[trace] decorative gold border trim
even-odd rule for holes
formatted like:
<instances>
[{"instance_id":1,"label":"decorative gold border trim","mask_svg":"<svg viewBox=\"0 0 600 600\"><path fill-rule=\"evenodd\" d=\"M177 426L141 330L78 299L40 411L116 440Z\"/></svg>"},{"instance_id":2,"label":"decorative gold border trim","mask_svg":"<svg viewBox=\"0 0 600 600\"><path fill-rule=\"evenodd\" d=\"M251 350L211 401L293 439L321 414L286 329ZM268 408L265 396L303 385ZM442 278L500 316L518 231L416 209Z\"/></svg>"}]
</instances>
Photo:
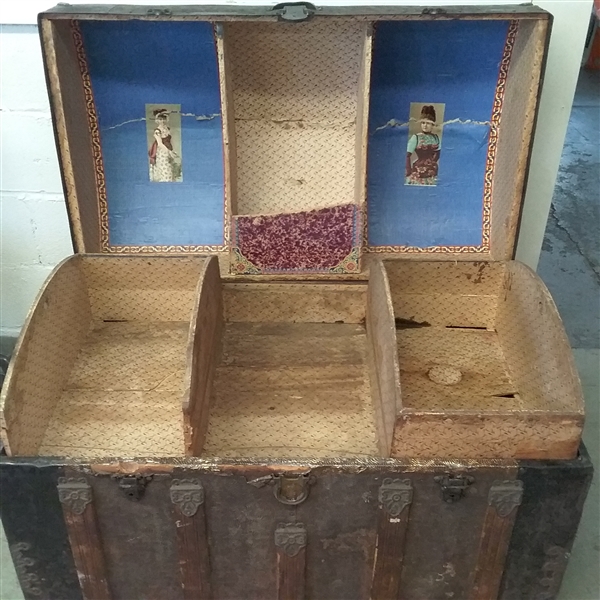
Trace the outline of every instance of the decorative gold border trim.
<instances>
[{"instance_id":1,"label":"decorative gold border trim","mask_svg":"<svg viewBox=\"0 0 600 600\"><path fill-rule=\"evenodd\" d=\"M224 199L223 244L213 245L140 245L114 246L110 244L108 217L108 208L102 150L100 139L97 115L87 58L84 47L82 34L77 20L71 20L71 28L84 90L89 131L94 159L94 169L98 199L100 230L100 239L102 252L120 254L139 254L172 253L176 254L207 253L223 252L228 250L228 240L229 220L225 190L224 191Z\"/></svg>"},{"instance_id":2,"label":"decorative gold border trim","mask_svg":"<svg viewBox=\"0 0 600 600\"><path fill-rule=\"evenodd\" d=\"M106 195L103 160L99 134L97 116L86 55L84 49L82 36L78 21L71 20L71 29L84 91L88 124L94 162L94 174L95 178L99 211L100 235L101 251L107 251L109 242L108 233L108 209Z\"/></svg>"},{"instance_id":3,"label":"decorative gold border trim","mask_svg":"<svg viewBox=\"0 0 600 600\"><path fill-rule=\"evenodd\" d=\"M455 254L470 253L490 253L490 239L492 212L493 175L495 166L498 135L506 86L506 82L514 45L519 25L519 20L510 20L503 55L500 66L492 111L485 172L484 179L482 224L482 244L473 246L435 246L427 247L405 246L367 246L362 250L367 253L395 253L418 254L430 254L451 253Z\"/></svg>"}]
</instances>

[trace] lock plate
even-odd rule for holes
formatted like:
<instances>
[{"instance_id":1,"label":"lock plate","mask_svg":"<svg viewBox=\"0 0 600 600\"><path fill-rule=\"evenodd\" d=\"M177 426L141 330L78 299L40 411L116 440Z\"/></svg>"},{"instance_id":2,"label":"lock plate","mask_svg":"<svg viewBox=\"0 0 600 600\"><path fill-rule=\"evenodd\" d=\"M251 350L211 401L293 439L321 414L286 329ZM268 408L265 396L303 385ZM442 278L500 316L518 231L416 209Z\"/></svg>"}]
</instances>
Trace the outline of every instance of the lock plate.
<instances>
[{"instance_id":1,"label":"lock plate","mask_svg":"<svg viewBox=\"0 0 600 600\"><path fill-rule=\"evenodd\" d=\"M147 483L152 479L152 475L146 476L138 474L137 475L117 476L113 477L118 480L118 487L129 500L138 502L144 495Z\"/></svg>"},{"instance_id":2,"label":"lock plate","mask_svg":"<svg viewBox=\"0 0 600 600\"><path fill-rule=\"evenodd\" d=\"M440 485L441 489L441 496L443 501L450 504L457 502L464 497L466 491L471 484L475 481L474 477L466 475L460 475L446 474L444 475L439 475L434 477L434 481Z\"/></svg>"}]
</instances>

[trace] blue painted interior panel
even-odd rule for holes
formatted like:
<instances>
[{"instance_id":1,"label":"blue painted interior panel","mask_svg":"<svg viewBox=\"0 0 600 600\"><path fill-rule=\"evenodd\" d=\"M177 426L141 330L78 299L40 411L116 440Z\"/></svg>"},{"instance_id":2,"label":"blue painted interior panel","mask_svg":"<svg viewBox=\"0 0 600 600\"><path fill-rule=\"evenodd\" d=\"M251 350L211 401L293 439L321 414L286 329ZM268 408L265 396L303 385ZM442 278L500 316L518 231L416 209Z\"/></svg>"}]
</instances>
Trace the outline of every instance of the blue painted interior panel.
<instances>
[{"instance_id":1,"label":"blue painted interior panel","mask_svg":"<svg viewBox=\"0 0 600 600\"><path fill-rule=\"evenodd\" d=\"M224 206L223 144L220 111L220 97L216 51L211 24L202 22L81 21L81 27L98 117L105 172L109 219L110 245L210 245L223 243ZM149 175L145 104L181 104L181 116L182 162L183 182L150 182Z\"/></svg>"},{"instance_id":2,"label":"blue painted interior panel","mask_svg":"<svg viewBox=\"0 0 600 600\"><path fill-rule=\"evenodd\" d=\"M450 124L444 125L437 186L405 185L405 166L409 127L388 127L375 131L393 119L400 123L408 123L411 102L445 104L444 123L455 119L490 122L500 65L508 32L509 21L482 21L382 22L377 25L374 40L369 128L368 167L368 220L369 246L406 245L421 247L448 245L481 245L482 239L483 185L490 125L472 124Z\"/></svg>"}]
</instances>

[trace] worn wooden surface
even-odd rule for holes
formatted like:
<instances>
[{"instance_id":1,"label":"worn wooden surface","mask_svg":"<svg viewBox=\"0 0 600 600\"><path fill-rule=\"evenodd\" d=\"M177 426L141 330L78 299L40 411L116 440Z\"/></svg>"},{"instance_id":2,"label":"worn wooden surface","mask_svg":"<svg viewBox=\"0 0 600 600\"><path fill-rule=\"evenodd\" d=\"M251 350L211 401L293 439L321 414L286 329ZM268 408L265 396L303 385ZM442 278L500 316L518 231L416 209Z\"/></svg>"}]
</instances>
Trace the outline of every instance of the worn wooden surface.
<instances>
[{"instance_id":1,"label":"worn wooden surface","mask_svg":"<svg viewBox=\"0 0 600 600\"><path fill-rule=\"evenodd\" d=\"M119 256L94 255L83 257L82 266L84 272L94 319L112 321L190 321L196 299L198 282L206 259L202 257L144 256Z\"/></svg>"},{"instance_id":2,"label":"worn wooden surface","mask_svg":"<svg viewBox=\"0 0 600 600\"><path fill-rule=\"evenodd\" d=\"M305 600L306 540L303 546L289 550L278 543L277 535L285 534L285 528L286 524L279 524L275 534L276 555L277 567L277 600ZM306 531L302 523L299 529L297 523L293 522L287 525L303 531L306 536Z\"/></svg>"},{"instance_id":3,"label":"worn wooden surface","mask_svg":"<svg viewBox=\"0 0 600 600\"><path fill-rule=\"evenodd\" d=\"M352 324L289 323L227 323L224 332L222 359L216 370L213 402L204 456L267 456L274 457L313 456L378 455L375 427L366 361L366 335L364 326Z\"/></svg>"},{"instance_id":4,"label":"worn wooden surface","mask_svg":"<svg viewBox=\"0 0 600 600\"><path fill-rule=\"evenodd\" d=\"M548 292L539 278L525 266L513 261L494 263L418 263L384 261L388 273L396 320L403 408L397 419L391 456L466 458L573 458L579 445L583 421L582 393L563 326ZM436 370L454 373L454 381L441 381L434 375Z\"/></svg>"},{"instance_id":5,"label":"worn wooden surface","mask_svg":"<svg viewBox=\"0 0 600 600\"><path fill-rule=\"evenodd\" d=\"M368 358L370 373L370 380L377 426L377 436L380 456L389 456L397 412L401 408L400 385L400 373L396 348L396 332L392 302L387 276L383 264L379 262L371 266L367 300L367 317L366 321L368 344Z\"/></svg>"},{"instance_id":6,"label":"worn wooden surface","mask_svg":"<svg viewBox=\"0 0 600 600\"><path fill-rule=\"evenodd\" d=\"M471 600L487 600L491 598L497 599L502 577L504 571L508 549L518 509L522 499L522 487L519 492L518 506L502 506L502 504L493 505L493 501L488 500L489 505L484 520L480 542L477 562L474 572L473 587L470 596ZM492 486L489 493L492 494L495 487L507 482L496 481Z\"/></svg>"},{"instance_id":7,"label":"worn wooden surface","mask_svg":"<svg viewBox=\"0 0 600 600\"><path fill-rule=\"evenodd\" d=\"M221 112L223 139L223 155L225 200L225 232L224 239L226 243L230 241L229 237L230 215L238 214L237 205L237 149L235 130L235 117L233 97L232 69L226 31L222 24L215 24L215 34L219 75L219 83L221 98Z\"/></svg>"},{"instance_id":8,"label":"worn wooden surface","mask_svg":"<svg viewBox=\"0 0 600 600\"><path fill-rule=\"evenodd\" d=\"M567 413L578 413L583 416L583 395L572 352L562 322L549 292L539 277L524 264L514 261L508 263L502 294L499 299L497 317L495 326L514 382L524 402L524 407L553 414Z\"/></svg>"},{"instance_id":9,"label":"worn wooden surface","mask_svg":"<svg viewBox=\"0 0 600 600\"><path fill-rule=\"evenodd\" d=\"M100 209L99 187L95 172L85 95L70 22L41 20L40 32L51 105L53 111L56 139L71 230L75 252L101 252L99 213Z\"/></svg>"},{"instance_id":10,"label":"worn wooden surface","mask_svg":"<svg viewBox=\"0 0 600 600\"><path fill-rule=\"evenodd\" d=\"M438 411L463 409L468 410L523 410L525 406L511 378L496 331L483 329L430 327L401 329L397 331L400 372L403 394L403 406L418 410ZM430 370L437 366L455 369L462 377L457 383L445 385L435 382L429 375Z\"/></svg>"},{"instance_id":11,"label":"worn wooden surface","mask_svg":"<svg viewBox=\"0 0 600 600\"><path fill-rule=\"evenodd\" d=\"M195 499L189 491L179 496L173 496L173 484L171 490L171 499L174 505L173 512L173 522L177 532L177 538L179 562L179 568L183 593L183 600L207 600L211 599L210 586L210 568L209 541L207 535L205 510L204 505L204 492L199 483L198 479L190 479L186 480L173 480L174 484L190 483L197 488Z\"/></svg>"},{"instance_id":12,"label":"worn wooden surface","mask_svg":"<svg viewBox=\"0 0 600 600\"><path fill-rule=\"evenodd\" d=\"M355 183L354 200L356 204L364 207L366 202L366 182L367 164L368 130L371 66L372 58L373 27L371 23L364 23L363 28L363 37L361 45L361 63L357 91L357 107L355 153Z\"/></svg>"},{"instance_id":13,"label":"worn wooden surface","mask_svg":"<svg viewBox=\"0 0 600 600\"><path fill-rule=\"evenodd\" d=\"M350 284L314 283L306 282L300 284L288 283L224 283L224 296L225 318L228 322L259 322L360 323L365 319L367 285L363 281Z\"/></svg>"},{"instance_id":14,"label":"worn wooden surface","mask_svg":"<svg viewBox=\"0 0 600 600\"><path fill-rule=\"evenodd\" d=\"M184 455L182 401L186 360L186 346L189 324L185 322L150 323L146 322L126 322L108 323L102 322L92 329L82 346L79 354L53 414L49 420L39 453L47 455L70 456L180 456Z\"/></svg>"},{"instance_id":15,"label":"worn wooden surface","mask_svg":"<svg viewBox=\"0 0 600 600\"><path fill-rule=\"evenodd\" d=\"M192 455L200 455L203 447L208 425L209 411L215 370L220 358L223 323L223 307L222 292L217 259L213 257L206 262L198 285L196 303L189 331L186 366L185 392L182 405L187 427L189 425L190 447L185 450Z\"/></svg>"},{"instance_id":16,"label":"worn wooden surface","mask_svg":"<svg viewBox=\"0 0 600 600\"><path fill-rule=\"evenodd\" d=\"M380 504L378 529L373 569L373 575L370 598L372 600L398 600L401 581L406 539L406 533L409 522L410 512L410 505L412 501L412 487L410 487L410 495L405 498L406 506L397 505L401 495L393 491L387 498L382 496L381 487L379 500ZM403 482L407 488L410 481L397 479L396 482ZM390 478L383 485L395 481Z\"/></svg>"},{"instance_id":17,"label":"worn wooden surface","mask_svg":"<svg viewBox=\"0 0 600 600\"><path fill-rule=\"evenodd\" d=\"M77 572L84 600L111 600L113 596L110 589L108 578L108 572L106 567L104 541L101 534L97 518L93 492L89 482L85 484L90 492L82 511L78 506L77 502L73 503L67 498L66 500L60 496L61 491L61 479L58 479L58 492L61 502L74 562ZM62 480L85 482L85 478L75 471L67 470L66 475Z\"/></svg>"},{"instance_id":18,"label":"worn wooden surface","mask_svg":"<svg viewBox=\"0 0 600 600\"><path fill-rule=\"evenodd\" d=\"M411 457L423 459L439 458L456 459L464 458L509 459L527 458L545 460L558 456L572 459L576 454L583 423L582 417L576 414L552 416L533 411L464 411L447 409L442 412L421 412L408 409L398 416L391 457Z\"/></svg>"}]
</instances>

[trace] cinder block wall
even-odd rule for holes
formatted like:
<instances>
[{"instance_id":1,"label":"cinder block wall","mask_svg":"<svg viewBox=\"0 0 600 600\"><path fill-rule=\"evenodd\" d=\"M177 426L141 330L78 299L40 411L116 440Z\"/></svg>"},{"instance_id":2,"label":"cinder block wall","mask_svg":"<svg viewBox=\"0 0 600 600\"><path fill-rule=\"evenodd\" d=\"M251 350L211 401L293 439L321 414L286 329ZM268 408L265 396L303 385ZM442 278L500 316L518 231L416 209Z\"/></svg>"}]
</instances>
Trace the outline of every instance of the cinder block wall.
<instances>
[{"instance_id":1,"label":"cinder block wall","mask_svg":"<svg viewBox=\"0 0 600 600\"><path fill-rule=\"evenodd\" d=\"M1 194L0 211L0 336L7 339L0 347L0 353L12 344L9 339L17 336L36 294L53 267L62 259L72 253L72 249L54 142L40 49L37 37L37 27L28 25L4 25L0 31L0 67L2 91L0 95L1 122L0 189Z\"/></svg>"}]
</instances>

